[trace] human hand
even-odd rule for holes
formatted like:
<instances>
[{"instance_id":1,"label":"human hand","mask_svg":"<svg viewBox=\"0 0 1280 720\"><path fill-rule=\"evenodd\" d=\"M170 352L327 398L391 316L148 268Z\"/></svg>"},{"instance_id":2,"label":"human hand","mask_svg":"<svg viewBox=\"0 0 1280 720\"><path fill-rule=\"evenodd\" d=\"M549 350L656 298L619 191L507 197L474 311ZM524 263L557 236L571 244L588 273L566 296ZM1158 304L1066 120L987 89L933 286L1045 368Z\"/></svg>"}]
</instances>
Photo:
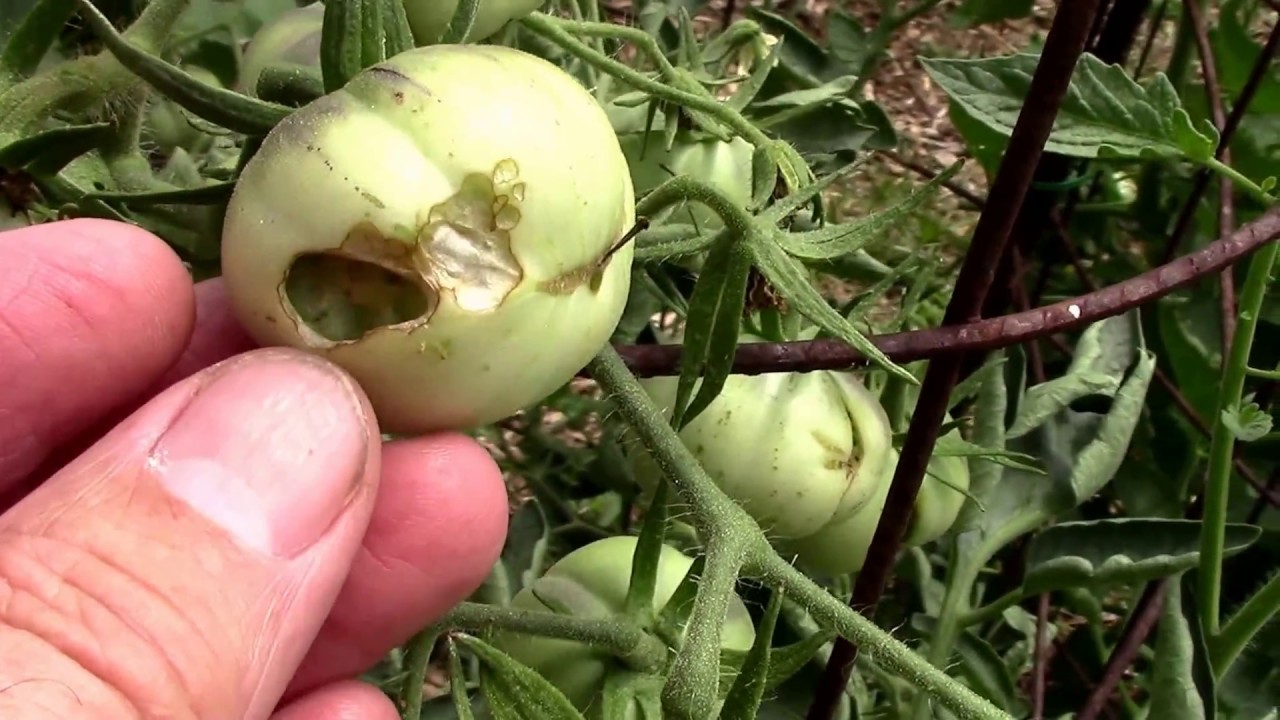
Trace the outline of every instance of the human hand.
<instances>
[{"instance_id":1,"label":"human hand","mask_svg":"<svg viewBox=\"0 0 1280 720\"><path fill-rule=\"evenodd\" d=\"M130 225L80 219L0 233L0 640L0 718L130 718L394 720L397 710L377 689L351 679L479 587L501 551L507 527L506 495L499 470L483 448L462 434L447 434L383 444L368 401L345 373L311 355L280 349L255 350L231 317L218 280L193 286L180 261L159 239Z\"/></svg>"}]
</instances>

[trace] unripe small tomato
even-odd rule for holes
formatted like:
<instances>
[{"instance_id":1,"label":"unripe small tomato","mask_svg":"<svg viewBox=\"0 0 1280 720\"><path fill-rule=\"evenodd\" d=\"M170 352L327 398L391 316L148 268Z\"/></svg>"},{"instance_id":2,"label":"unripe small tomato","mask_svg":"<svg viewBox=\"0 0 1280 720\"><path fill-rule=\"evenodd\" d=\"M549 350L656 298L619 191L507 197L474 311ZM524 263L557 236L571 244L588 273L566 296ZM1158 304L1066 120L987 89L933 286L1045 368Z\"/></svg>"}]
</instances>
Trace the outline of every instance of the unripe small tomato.
<instances>
[{"instance_id":1,"label":"unripe small tomato","mask_svg":"<svg viewBox=\"0 0 1280 720\"><path fill-rule=\"evenodd\" d=\"M676 176L689 175L716 188L736 204L744 208L750 203L752 192L752 159L755 147L739 136L726 143L715 138L695 139L678 137L670 150L666 150L661 132L628 134L620 137L620 142L627 157L636 193L641 196ZM682 203L669 209L671 221L677 223L694 223L704 233L714 233L724 226L719 215L702 203Z\"/></svg>"},{"instance_id":2,"label":"unripe small tomato","mask_svg":"<svg viewBox=\"0 0 1280 720\"><path fill-rule=\"evenodd\" d=\"M568 606L576 617L603 618L621 616L624 610L638 537L615 536L590 543L570 553L555 563L539 578L514 596L510 606L517 609L547 612L553 611L537 597L547 597ZM578 642L506 632L495 636L495 646L539 673L559 689L581 710L588 708L602 691L606 674L612 668L622 669L617 660ZM659 559L653 606L656 615L666 606L693 563L692 559L675 548L664 545ZM754 624L742 600L735 595L731 598L721 637L721 648L745 652L751 648L755 640Z\"/></svg>"},{"instance_id":3,"label":"unripe small tomato","mask_svg":"<svg viewBox=\"0 0 1280 720\"><path fill-rule=\"evenodd\" d=\"M261 74L268 67L280 62L319 68L323 20L325 8L321 1L313 4L284 12L260 28L247 45L242 60L236 91L252 96L256 94L256 87Z\"/></svg>"},{"instance_id":4,"label":"unripe small tomato","mask_svg":"<svg viewBox=\"0 0 1280 720\"><path fill-rule=\"evenodd\" d=\"M850 373L821 371L805 373L773 373L757 375L731 375L717 398L678 434L714 482L776 539L804 538L852 516L873 497L890 459L892 435L887 416L877 397ZM643 387L669 419L678 388L678 377L659 377L642 380ZM662 474L649 455L633 442L632 448L637 480L647 489L653 489Z\"/></svg>"},{"instance_id":5,"label":"unripe small tomato","mask_svg":"<svg viewBox=\"0 0 1280 720\"><path fill-rule=\"evenodd\" d=\"M523 17L543 6L547 0L480 0L473 26L463 42L477 42L487 39L502 29L509 22ZM459 0L404 0L404 6L411 30L419 45L436 41L450 23L459 5Z\"/></svg>"},{"instance_id":6,"label":"unripe small tomato","mask_svg":"<svg viewBox=\"0 0 1280 720\"><path fill-rule=\"evenodd\" d=\"M157 93L153 97L148 109L145 136L168 154L179 147L190 151L200 151L212 141L212 136L201 131L189 118L178 104ZM192 77L208 85L221 88L223 83L212 72L197 66L190 66L183 69Z\"/></svg>"},{"instance_id":7,"label":"unripe small tomato","mask_svg":"<svg viewBox=\"0 0 1280 720\"><path fill-rule=\"evenodd\" d=\"M851 517L810 536L782 543L780 549L786 554L795 556L800 567L808 571L829 576L838 576L861 570L885 505L899 457L898 451L894 450L873 497ZM969 484L968 460L955 456L934 456L930 461L913 509L911 523L903 547L916 547L937 539L946 533L955 521L966 499L965 495L937 478L941 477L966 490Z\"/></svg>"},{"instance_id":8,"label":"unripe small tomato","mask_svg":"<svg viewBox=\"0 0 1280 720\"><path fill-rule=\"evenodd\" d=\"M601 106L571 75L543 59L502 46L446 45L413 49L364 70L344 87L288 115L269 134L242 174L226 210L221 265L232 306L241 323L260 344L294 346L320 354L351 373L369 396L386 433L415 433L470 428L499 420L548 396L570 380L608 341L628 298L633 249L630 243L609 254L635 223L634 193L623 154Z\"/></svg>"}]
</instances>

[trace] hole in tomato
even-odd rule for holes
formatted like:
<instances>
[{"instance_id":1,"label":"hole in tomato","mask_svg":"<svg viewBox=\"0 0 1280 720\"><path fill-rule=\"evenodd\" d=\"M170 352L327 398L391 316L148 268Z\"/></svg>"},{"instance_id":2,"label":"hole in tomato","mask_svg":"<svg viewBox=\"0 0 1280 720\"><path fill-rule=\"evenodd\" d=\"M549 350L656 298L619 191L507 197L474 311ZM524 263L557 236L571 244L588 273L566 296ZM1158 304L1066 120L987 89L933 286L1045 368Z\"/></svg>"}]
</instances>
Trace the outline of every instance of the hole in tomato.
<instances>
[{"instance_id":1,"label":"hole in tomato","mask_svg":"<svg viewBox=\"0 0 1280 720\"><path fill-rule=\"evenodd\" d=\"M312 330L330 341L343 342L357 340L376 328L397 325L426 317L433 309L433 298L412 280L371 262L329 253L308 253L298 257L291 266L285 280L284 290L299 320Z\"/></svg>"}]
</instances>

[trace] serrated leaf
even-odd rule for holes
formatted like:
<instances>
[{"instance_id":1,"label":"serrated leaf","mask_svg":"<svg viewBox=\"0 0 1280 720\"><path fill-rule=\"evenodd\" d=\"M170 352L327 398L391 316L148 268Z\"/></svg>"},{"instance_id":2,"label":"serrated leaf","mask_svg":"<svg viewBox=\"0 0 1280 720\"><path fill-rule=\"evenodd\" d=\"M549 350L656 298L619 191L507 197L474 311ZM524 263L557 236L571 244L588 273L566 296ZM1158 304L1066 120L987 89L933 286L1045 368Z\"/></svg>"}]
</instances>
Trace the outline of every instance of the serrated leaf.
<instances>
[{"instance_id":1,"label":"serrated leaf","mask_svg":"<svg viewBox=\"0 0 1280 720\"><path fill-rule=\"evenodd\" d=\"M1260 439L1270 433L1272 426L1272 417L1255 402L1249 402L1242 406L1233 406L1223 410L1221 414L1221 419L1236 439L1243 442L1253 442Z\"/></svg>"},{"instance_id":2,"label":"serrated leaf","mask_svg":"<svg viewBox=\"0 0 1280 720\"><path fill-rule=\"evenodd\" d=\"M486 671L482 675L482 690L490 708L499 720L583 720L583 716L561 691L535 671L523 665L495 647L473 636L457 634L455 640L476 656Z\"/></svg>"},{"instance_id":3,"label":"serrated leaf","mask_svg":"<svg viewBox=\"0 0 1280 720\"><path fill-rule=\"evenodd\" d=\"M780 236L779 244L791 255L802 258L820 260L843 256L854 252L883 237L890 228L901 223L936 194L937 189L955 175L964 164L958 160L896 206L864 216L856 220L802 233L785 233Z\"/></svg>"},{"instance_id":4,"label":"serrated leaf","mask_svg":"<svg viewBox=\"0 0 1280 720\"><path fill-rule=\"evenodd\" d=\"M89 0L78 0L83 16L107 49L119 62L170 100L199 118L233 131L255 136L265 135L281 120L293 111L289 108L266 102L202 82L175 66L151 55L131 44L117 32L107 19Z\"/></svg>"},{"instance_id":5,"label":"serrated leaf","mask_svg":"<svg viewBox=\"0 0 1280 720\"><path fill-rule=\"evenodd\" d=\"M1180 156L1202 162L1212 158L1218 142L1218 132L1209 125L1197 130L1167 77L1160 73L1142 86L1132 79L1121 66L1107 64L1088 52L1081 57L1044 151L1082 158L1113 156L1135 158ZM920 58L928 73L951 98L982 123L1008 138L1026 102L1031 79L1040 58L1037 54L1023 53L1005 56L979 59Z\"/></svg>"},{"instance_id":6,"label":"serrated leaf","mask_svg":"<svg viewBox=\"0 0 1280 720\"><path fill-rule=\"evenodd\" d=\"M1196 567L1199 562L1201 522L1175 519L1118 518L1057 523L1034 536L1028 546L1023 592L1028 595L1071 587L1103 588L1121 584L1136 584L1181 573ZM1226 528L1225 553L1229 555L1244 550L1261 536L1261 529L1252 525L1229 524Z\"/></svg>"},{"instance_id":7,"label":"serrated leaf","mask_svg":"<svg viewBox=\"0 0 1280 720\"><path fill-rule=\"evenodd\" d=\"M759 625L753 645L747 653L721 708L720 717L724 720L732 720L757 717L768 679L771 657L772 641L784 598L784 592L780 586L770 593L770 599Z\"/></svg>"},{"instance_id":8,"label":"serrated leaf","mask_svg":"<svg viewBox=\"0 0 1280 720\"><path fill-rule=\"evenodd\" d=\"M690 299L681 359L681 372L673 414L673 427L681 428L706 409L719 394L731 370L740 334L750 270L750 259L738 238L728 235L719 239L711 248Z\"/></svg>"},{"instance_id":9,"label":"serrated leaf","mask_svg":"<svg viewBox=\"0 0 1280 720\"><path fill-rule=\"evenodd\" d=\"M874 363L914 385L919 381L908 371L890 360L847 320L831 307L810 282L805 269L773 242L772 238L766 236L759 241L749 244L756 265L779 293L797 311L820 327L825 332L849 344Z\"/></svg>"}]
</instances>

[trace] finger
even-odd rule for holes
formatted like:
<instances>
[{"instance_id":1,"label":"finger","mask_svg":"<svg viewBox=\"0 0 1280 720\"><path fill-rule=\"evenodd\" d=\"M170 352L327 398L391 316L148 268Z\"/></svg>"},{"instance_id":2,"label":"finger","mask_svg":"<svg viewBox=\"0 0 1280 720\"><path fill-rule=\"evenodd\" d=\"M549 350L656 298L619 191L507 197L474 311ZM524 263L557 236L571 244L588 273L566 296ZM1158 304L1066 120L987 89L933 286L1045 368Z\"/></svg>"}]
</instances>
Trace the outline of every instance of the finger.
<instances>
[{"instance_id":1,"label":"finger","mask_svg":"<svg viewBox=\"0 0 1280 720\"><path fill-rule=\"evenodd\" d=\"M395 706L385 694L373 686L357 681L338 682L315 691L291 703L272 716L272 720L399 720L399 715Z\"/></svg>"},{"instance_id":2,"label":"finger","mask_svg":"<svg viewBox=\"0 0 1280 720\"><path fill-rule=\"evenodd\" d=\"M195 286L195 326L185 349L177 360L152 386L121 407L109 413L74 438L49 451L43 462L22 482L11 484L7 491L0 490L0 513L8 508L41 482L82 453L108 431L135 411L149 398L200 370L256 347L233 316L221 279L203 281Z\"/></svg>"},{"instance_id":3,"label":"finger","mask_svg":"<svg viewBox=\"0 0 1280 720\"><path fill-rule=\"evenodd\" d=\"M501 472L486 450L464 434L444 434L391 443L383 447L381 487L369 528L340 596L289 690L290 694L362 672L474 592L485 579L501 553L508 528L508 500Z\"/></svg>"},{"instance_id":4,"label":"finger","mask_svg":"<svg viewBox=\"0 0 1280 720\"><path fill-rule=\"evenodd\" d=\"M269 716L332 606L367 528L380 475L380 436L366 400L347 375L312 355L278 349L251 352L210 368L162 393L0 518L0 668L0 687L9 687L8 695L56 717L230 717L254 720ZM56 677L73 695L26 679Z\"/></svg>"},{"instance_id":5,"label":"finger","mask_svg":"<svg viewBox=\"0 0 1280 720\"><path fill-rule=\"evenodd\" d=\"M28 476L59 447L141 394L179 357L190 335L194 317L190 277L176 255L157 237L132 225L98 220L71 220L0 233L0 385L0 492Z\"/></svg>"},{"instance_id":6,"label":"finger","mask_svg":"<svg viewBox=\"0 0 1280 720\"><path fill-rule=\"evenodd\" d=\"M178 360L161 378L156 384L157 392L209 366L258 347L234 316L222 279L216 278L200 282L195 287L195 325L189 341Z\"/></svg>"}]
</instances>

